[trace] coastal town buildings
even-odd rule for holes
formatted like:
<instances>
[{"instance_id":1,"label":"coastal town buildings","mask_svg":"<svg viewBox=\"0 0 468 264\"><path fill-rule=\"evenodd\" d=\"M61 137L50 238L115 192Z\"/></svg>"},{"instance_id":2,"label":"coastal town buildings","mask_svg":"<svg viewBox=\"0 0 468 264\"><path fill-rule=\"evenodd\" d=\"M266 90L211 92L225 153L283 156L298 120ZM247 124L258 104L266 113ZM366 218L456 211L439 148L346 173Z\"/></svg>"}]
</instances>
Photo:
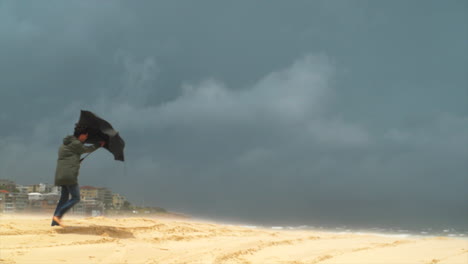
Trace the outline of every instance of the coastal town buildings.
<instances>
[{"instance_id":1,"label":"coastal town buildings","mask_svg":"<svg viewBox=\"0 0 468 264\"><path fill-rule=\"evenodd\" d=\"M118 210L122 209L126 200L127 199L123 196L117 193L114 193L112 196L112 205L114 209Z\"/></svg>"},{"instance_id":2,"label":"coastal town buildings","mask_svg":"<svg viewBox=\"0 0 468 264\"><path fill-rule=\"evenodd\" d=\"M29 201L28 200L28 195L23 193L13 192L9 192L5 190L0 190L3 193L1 203L2 203L1 207L3 208L3 212L8 213L17 212L21 212L28 208Z\"/></svg>"},{"instance_id":3,"label":"coastal town buildings","mask_svg":"<svg viewBox=\"0 0 468 264\"><path fill-rule=\"evenodd\" d=\"M98 189L97 187L89 186L81 186L80 188L80 192L81 198L82 200L86 198L89 199L97 199L98 197Z\"/></svg>"},{"instance_id":4,"label":"coastal town buildings","mask_svg":"<svg viewBox=\"0 0 468 264\"><path fill-rule=\"evenodd\" d=\"M110 189L102 187L103 188L98 188L98 200L102 201L105 209L111 209L113 204L113 197L112 192Z\"/></svg>"},{"instance_id":5,"label":"coastal town buildings","mask_svg":"<svg viewBox=\"0 0 468 264\"><path fill-rule=\"evenodd\" d=\"M40 212L53 213L60 198L60 187L49 184L42 183L30 185L20 185L11 180L0 179L0 213L35 212ZM124 196L113 192L109 189L104 187L82 186L80 190L81 201L72 209L71 213L83 215L93 215L91 216L103 215L106 211L111 209L118 210L122 209L123 205L126 200Z\"/></svg>"},{"instance_id":6,"label":"coastal town buildings","mask_svg":"<svg viewBox=\"0 0 468 264\"><path fill-rule=\"evenodd\" d=\"M0 190L5 190L11 192L15 190L16 184L14 181L6 179L0 179Z\"/></svg>"}]
</instances>

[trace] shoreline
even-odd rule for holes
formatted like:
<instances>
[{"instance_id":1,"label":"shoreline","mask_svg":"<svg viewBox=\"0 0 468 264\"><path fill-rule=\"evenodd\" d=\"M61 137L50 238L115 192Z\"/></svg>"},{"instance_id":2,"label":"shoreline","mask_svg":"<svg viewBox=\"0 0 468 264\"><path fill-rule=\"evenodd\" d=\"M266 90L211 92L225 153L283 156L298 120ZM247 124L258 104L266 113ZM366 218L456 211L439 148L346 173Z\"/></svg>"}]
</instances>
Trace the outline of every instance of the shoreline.
<instances>
[{"instance_id":1,"label":"shoreline","mask_svg":"<svg viewBox=\"0 0 468 264\"><path fill-rule=\"evenodd\" d=\"M337 227L320 225L272 225L256 224L240 221L234 222L203 218L190 218L195 221L211 223L244 227L251 228L256 228L268 230L275 230L292 231L297 230L335 233L352 234L372 234L390 236L398 236L405 237L403 236L424 237L444 237L468 239L468 229L460 231L455 228L447 228L451 230L444 229L434 230L435 228L406 229L395 227L390 227L386 228L382 227L370 227L368 228L348 227L341 225ZM454 231L454 233L448 232L450 231Z\"/></svg>"},{"instance_id":2,"label":"shoreline","mask_svg":"<svg viewBox=\"0 0 468 264\"><path fill-rule=\"evenodd\" d=\"M0 215L0 222L0 262L9 264L26 263L44 264L83 263L138 263L145 264L168 263L184 263L188 264L205 263L279 263L307 264L312 263L373 263L412 263L465 264L468 257L468 240L448 237L422 237L410 236L406 237L367 233L347 233L324 230L286 230L257 227L249 227L188 218L151 218L138 216L130 217L93 217L71 216L64 218L65 227L50 227L49 216L39 215Z\"/></svg>"},{"instance_id":3,"label":"shoreline","mask_svg":"<svg viewBox=\"0 0 468 264\"><path fill-rule=\"evenodd\" d=\"M98 217L113 219L133 218L137 219L146 218L155 220L160 219L168 219L186 221L197 223L207 223L221 225L273 231L305 231L320 232L340 234L371 235L375 235L404 238L407 237L426 238L431 237L442 237L468 240L468 230L464 232L458 232L450 233L443 230L430 232L422 231L428 229L412 230L393 228L368 228L336 227L312 226L305 225L291 226L258 225L247 223L234 222L215 220L203 218L194 218L185 214L173 212L166 212L162 213L138 214L131 213L110 215L94 216L75 214L67 214L64 219L90 219ZM27 212L23 213L0 213L0 220L3 218L7 219L16 218L28 218L32 217L41 218L51 218L51 214L43 212Z\"/></svg>"}]
</instances>

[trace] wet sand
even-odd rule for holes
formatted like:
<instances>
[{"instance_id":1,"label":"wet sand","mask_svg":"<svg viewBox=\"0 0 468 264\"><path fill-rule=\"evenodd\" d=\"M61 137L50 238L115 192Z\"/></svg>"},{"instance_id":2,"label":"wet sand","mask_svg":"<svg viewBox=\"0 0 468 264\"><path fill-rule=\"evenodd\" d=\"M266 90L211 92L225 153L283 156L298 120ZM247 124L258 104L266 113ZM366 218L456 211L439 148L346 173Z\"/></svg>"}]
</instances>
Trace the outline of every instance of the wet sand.
<instances>
[{"instance_id":1,"label":"wet sand","mask_svg":"<svg viewBox=\"0 0 468 264\"><path fill-rule=\"evenodd\" d=\"M64 219L65 228L50 226L50 218L43 216L27 216L1 215L0 220L0 263L10 264L17 263L45 264L64 263L107 263L112 264L123 263L263 263L307 264L318 263L374 263L427 263L468 264L468 240L461 238L437 237L407 237L372 234L337 233L318 231L261 229L238 226L218 224L187 219L155 218L141 218L71 217Z\"/></svg>"}]
</instances>

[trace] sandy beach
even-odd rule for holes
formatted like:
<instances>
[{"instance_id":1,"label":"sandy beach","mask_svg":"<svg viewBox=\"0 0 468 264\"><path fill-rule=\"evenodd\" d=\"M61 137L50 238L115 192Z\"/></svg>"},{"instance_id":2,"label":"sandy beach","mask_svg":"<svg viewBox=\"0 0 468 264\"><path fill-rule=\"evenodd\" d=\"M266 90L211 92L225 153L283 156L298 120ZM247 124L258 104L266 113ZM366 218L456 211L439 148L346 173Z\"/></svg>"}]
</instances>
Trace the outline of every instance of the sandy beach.
<instances>
[{"instance_id":1,"label":"sandy beach","mask_svg":"<svg viewBox=\"0 0 468 264\"><path fill-rule=\"evenodd\" d=\"M50 218L43 216L25 216L3 215L0 219L0 263L10 264L17 263L45 264L62 263L143 263L147 264L166 263L283 263L287 264L338 263L420 263L433 264L437 263L464 264L468 263L468 242L466 238L394 236L390 235L343 233L316 231L263 229L251 227L218 224L187 219L155 218L142 218L70 217L63 220L67 227L50 227Z\"/></svg>"}]
</instances>

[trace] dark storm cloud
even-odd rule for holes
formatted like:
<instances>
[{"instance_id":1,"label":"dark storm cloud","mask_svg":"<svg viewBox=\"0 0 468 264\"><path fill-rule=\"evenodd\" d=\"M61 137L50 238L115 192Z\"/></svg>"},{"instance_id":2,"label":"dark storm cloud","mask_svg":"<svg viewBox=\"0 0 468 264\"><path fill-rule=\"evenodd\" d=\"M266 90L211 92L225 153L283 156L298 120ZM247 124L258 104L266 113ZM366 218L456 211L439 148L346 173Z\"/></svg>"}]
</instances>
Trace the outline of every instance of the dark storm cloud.
<instances>
[{"instance_id":1,"label":"dark storm cloud","mask_svg":"<svg viewBox=\"0 0 468 264\"><path fill-rule=\"evenodd\" d=\"M65 134L70 133L81 108L94 111L110 121L127 141L126 165L112 161L110 155L102 151L93 154L81 171L80 184L107 186L138 203L152 204L207 217L220 217L249 221L271 219L296 222L321 221L388 223L386 219L401 223L409 222L412 218L434 224L446 222L463 223L467 216L462 210L466 200L468 141L468 117L462 96L466 94L466 78L455 72L468 68L459 58L467 58L467 52L453 45L455 37L466 44L467 36L459 33L463 28L453 28L454 34L443 32L446 42L435 41L422 52L410 47L435 37L422 31L419 37L403 38L417 28L417 21L402 28L387 11L394 8L356 2L339 3L331 2L270 2L268 8L248 2L237 3L203 2L103 2L83 1L70 3L52 2L0 2L0 104L2 128L0 132L0 175L23 183L52 182L57 148ZM449 71L429 62L429 55L451 63ZM443 59L436 53L446 46L452 48ZM401 54L394 54L393 45L410 48ZM402 20L409 20L412 16L397 8ZM436 16L433 21L425 17L428 26L440 22L441 16ZM390 35L385 42L380 40L381 29ZM455 14L441 28L452 26ZM405 62L395 63L410 53ZM383 56L381 61L374 60L376 55Z\"/></svg>"}]
</instances>

